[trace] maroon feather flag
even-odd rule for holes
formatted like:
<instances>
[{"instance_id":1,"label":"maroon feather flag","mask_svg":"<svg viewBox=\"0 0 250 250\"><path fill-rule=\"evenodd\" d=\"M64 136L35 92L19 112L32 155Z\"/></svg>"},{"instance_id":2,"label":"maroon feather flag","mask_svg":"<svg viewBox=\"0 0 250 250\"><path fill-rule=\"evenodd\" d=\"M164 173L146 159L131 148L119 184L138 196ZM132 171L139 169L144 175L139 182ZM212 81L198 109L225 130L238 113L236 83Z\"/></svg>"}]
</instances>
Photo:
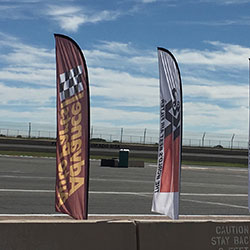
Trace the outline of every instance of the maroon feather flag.
<instances>
[{"instance_id":1,"label":"maroon feather flag","mask_svg":"<svg viewBox=\"0 0 250 250\"><path fill-rule=\"evenodd\" d=\"M88 186L89 180L88 176L89 168L89 120L89 89L88 76L86 64L84 57L80 48L75 41L68 37L63 35L55 34L56 50L56 67L57 89L57 138L56 163L57 167L56 172L56 194L55 207L57 212L65 213L76 219L87 219L88 211Z\"/></svg>"}]
</instances>

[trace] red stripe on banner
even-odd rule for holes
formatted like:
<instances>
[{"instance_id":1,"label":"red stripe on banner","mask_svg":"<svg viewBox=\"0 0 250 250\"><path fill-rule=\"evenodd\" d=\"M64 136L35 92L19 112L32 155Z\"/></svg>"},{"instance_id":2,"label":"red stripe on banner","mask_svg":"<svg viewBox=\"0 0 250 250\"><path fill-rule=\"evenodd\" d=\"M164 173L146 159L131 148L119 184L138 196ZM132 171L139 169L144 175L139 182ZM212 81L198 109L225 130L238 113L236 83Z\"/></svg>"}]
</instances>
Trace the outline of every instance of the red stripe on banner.
<instances>
[{"instance_id":1,"label":"red stripe on banner","mask_svg":"<svg viewBox=\"0 0 250 250\"><path fill-rule=\"evenodd\" d=\"M171 134L165 138L164 143L164 150L165 148L164 157L164 162L161 180L161 183L160 192L178 192L179 190L179 183L180 163L180 136L175 139L176 140L172 141L173 135Z\"/></svg>"}]
</instances>

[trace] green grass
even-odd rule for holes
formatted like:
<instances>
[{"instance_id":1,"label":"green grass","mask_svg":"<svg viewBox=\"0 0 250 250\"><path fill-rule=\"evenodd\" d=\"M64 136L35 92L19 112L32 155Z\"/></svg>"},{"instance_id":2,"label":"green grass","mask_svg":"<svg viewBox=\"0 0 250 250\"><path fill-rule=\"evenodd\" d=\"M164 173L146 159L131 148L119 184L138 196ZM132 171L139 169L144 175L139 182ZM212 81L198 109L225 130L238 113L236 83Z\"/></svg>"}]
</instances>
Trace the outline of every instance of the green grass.
<instances>
[{"instance_id":1,"label":"green grass","mask_svg":"<svg viewBox=\"0 0 250 250\"><path fill-rule=\"evenodd\" d=\"M156 163L156 160L155 159L145 158L129 157L129 160L134 160L147 162L152 163ZM118 160L118 157L107 156L103 156L99 155L100 156L94 155L90 155L90 158L93 159L110 159L117 158Z\"/></svg>"},{"instance_id":2,"label":"green grass","mask_svg":"<svg viewBox=\"0 0 250 250\"><path fill-rule=\"evenodd\" d=\"M216 162L196 161L182 161L182 165L188 165L205 166L209 166L228 167L237 167L246 168L248 167L247 164L233 163ZM35 152L31 152L11 151L0 151L0 155L22 156L44 157L56 157L56 155L55 153ZM155 159L145 158L141 158L129 157L130 160L135 160L147 162L156 164L156 160ZM104 156L100 155L98 156L94 155L90 155L90 159L110 159L113 157L111 156Z\"/></svg>"},{"instance_id":3,"label":"green grass","mask_svg":"<svg viewBox=\"0 0 250 250\"><path fill-rule=\"evenodd\" d=\"M0 155L4 155L19 156L26 156L43 157L56 157L56 154L54 153L37 152L30 152L14 151L0 151Z\"/></svg>"},{"instance_id":4,"label":"green grass","mask_svg":"<svg viewBox=\"0 0 250 250\"><path fill-rule=\"evenodd\" d=\"M247 168L248 166L247 164L235 163L219 162L209 162L203 161L205 162L201 161L182 161L182 165L189 165L206 166L210 166L227 167L236 167Z\"/></svg>"},{"instance_id":5,"label":"green grass","mask_svg":"<svg viewBox=\"0 0 250 250\"><path fill-rule=\"evenodd\" d=\"M43 157L56 157L56 154L54 153L36 152L12 151L0 151L0 155L4 155L19 156L26 156ZM90 155L90 159L108 159L117 158L115 157L109 156L95 155ZM129 157L130 160L139 160L152 163L156 163L156 161L154 159L142 158Z\"/></svg>"}]
</instances>

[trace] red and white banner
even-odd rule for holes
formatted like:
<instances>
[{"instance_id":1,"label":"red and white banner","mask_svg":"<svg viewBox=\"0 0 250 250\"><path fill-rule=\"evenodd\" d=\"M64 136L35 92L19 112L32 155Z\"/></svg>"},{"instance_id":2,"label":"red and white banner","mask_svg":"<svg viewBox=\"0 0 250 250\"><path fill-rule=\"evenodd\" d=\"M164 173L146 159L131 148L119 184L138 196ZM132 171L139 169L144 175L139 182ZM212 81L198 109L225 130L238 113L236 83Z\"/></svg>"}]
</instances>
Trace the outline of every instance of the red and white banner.
<instances>
[{"instance_id":1,"label":"red and white banner","mask_svg":"<svg viewBox=\"0 0 250 250\"><path fill-rule=\"evenodd\" d=\"M167 50L163 48L158 48L159 73L160 77L160 130L157 167L152 206L152 212L155 212L166 215L173 219L178 219L179 215L179 203L180 181L182 138L182 91L180 73L177 62L172 54Z\"/></svg>"},{"instance_id":2,"label":"red and white banner","mask_svg":"<svg viewBox=\"0 0 250 250\"><path fill-rule=\"evenodd\" d=\"M88 76L86 64L84 57L80 48L72 39L66 36L55 34L56 48L57 106L57 142L56 163L57 167L56 172L56 198L55 203L56 211L68 214L76 219L87 219L88 209L88 191L89 153L89 89Z\"/></svg>"}]
</instances>

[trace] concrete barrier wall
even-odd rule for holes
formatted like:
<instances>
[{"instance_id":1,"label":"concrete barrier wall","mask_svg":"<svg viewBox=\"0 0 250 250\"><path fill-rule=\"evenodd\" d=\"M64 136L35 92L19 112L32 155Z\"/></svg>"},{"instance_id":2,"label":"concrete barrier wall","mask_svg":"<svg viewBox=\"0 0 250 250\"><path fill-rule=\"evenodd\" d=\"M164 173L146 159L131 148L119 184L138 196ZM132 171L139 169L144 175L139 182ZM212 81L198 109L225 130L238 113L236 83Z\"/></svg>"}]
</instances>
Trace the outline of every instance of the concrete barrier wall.
<instances>
[{"instance_id":1,"label":"concrete barrier wall","mask_svg":"<svg viewBox=\"0 0 250 250\"><path fill-rule=\"evenodd\" d=\"M0 223L0 249L3 250L78 250L136 250L136 228L134 223L129 221L123 222L86 222L78 223L60 222L10 222Z\"/></svg>"},{"instance_id":2,"label":"concrete barrier wall","mask_svg":"<svg viewBox=\"0 0 250 250\"><path fill-rule=\"evenodd\" d=\"M246 250L250 249L250 220L242 221L237 220L233 221L168 221L140 220L129 221L90 221L78 222L71 220L69 221L5 221L0 222L0 249L7 250L67 250L79 249L96 250L156 250Z\"/></svg>"},{"instance_id":3,"label":"concrete barrier wall","mask_svg":"<svg viewBox=\"0 0 250 250\"><path fill-rule=\"evenodd\" d=\"M150 250L154 249L161 250L250 250L250 233L250 222L232 222L227 221L215 222L177 222L173 223L169 222L157 222L151 223L146 221L144 222L138 222L139 238L139 250Z\"/></svg>"}]
</instances>

